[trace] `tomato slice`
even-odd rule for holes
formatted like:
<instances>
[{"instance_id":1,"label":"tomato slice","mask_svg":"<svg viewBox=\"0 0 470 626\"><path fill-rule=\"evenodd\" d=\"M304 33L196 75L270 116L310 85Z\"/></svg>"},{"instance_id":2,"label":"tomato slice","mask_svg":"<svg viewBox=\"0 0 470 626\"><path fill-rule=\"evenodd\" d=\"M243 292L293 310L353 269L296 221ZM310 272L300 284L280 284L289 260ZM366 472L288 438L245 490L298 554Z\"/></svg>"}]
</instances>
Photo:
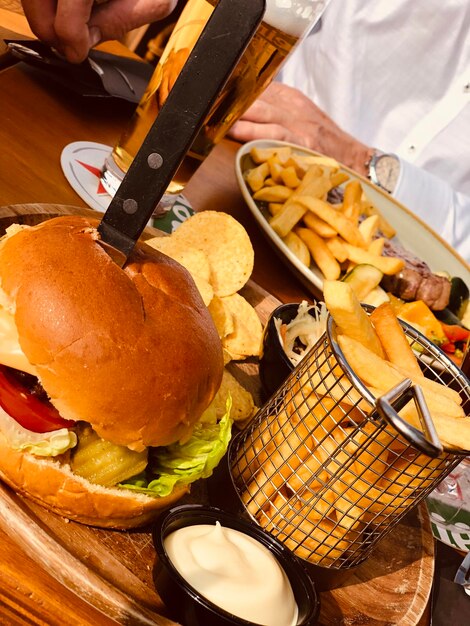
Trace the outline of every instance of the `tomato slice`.
<instances>
[{"instance_id":1,"label":"tomato slice","mask_svg":"<svg viewBox=\"0 0 470 626\"><path fill-rule=\"evenodd\" d=\"M50 402L40 399L10 373L7 368L0 366L0 405L4 411L19 423L23 427L33 432L42 433L60 429L72 427L76 422L64 419Z\"/></svg>"},{"instance_id":2,"label":"tomato slice","mask_svg":"<svg viewBox=\"0 0 470 626\"><path fill-rule=\"evenodd\" d=\"M456 342L465 341L469 340L470 336L470 331L460 326L456 325L448 325L441 322L441 325L449 341L454 343Z\"/></svg>"}]
</instances>

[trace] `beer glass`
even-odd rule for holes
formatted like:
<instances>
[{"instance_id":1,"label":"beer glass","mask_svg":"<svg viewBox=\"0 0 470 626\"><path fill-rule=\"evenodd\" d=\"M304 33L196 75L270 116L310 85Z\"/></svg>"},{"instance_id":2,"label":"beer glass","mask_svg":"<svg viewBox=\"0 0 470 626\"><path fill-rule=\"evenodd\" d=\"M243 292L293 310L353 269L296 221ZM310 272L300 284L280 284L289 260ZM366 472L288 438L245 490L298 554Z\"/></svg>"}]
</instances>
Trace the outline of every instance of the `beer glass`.
<instances>
[{"instance_id":1,"label":"beer glass","mask_svg":"<svg viewBox=\"0 0 470 626\"><path fill-rule=\"evenodd\" d=\"M208 115L204 124L166 191L159 206L161 212L170 208L200 164L236 121L269 84L295 46L314 26L329 0L266 0L266 11L262 22ZM105 163L102 174L102 183L110 195L114 194L160 110L212 12L218 0L188 0L133 116Z\"/></svg>"}]
</instances>

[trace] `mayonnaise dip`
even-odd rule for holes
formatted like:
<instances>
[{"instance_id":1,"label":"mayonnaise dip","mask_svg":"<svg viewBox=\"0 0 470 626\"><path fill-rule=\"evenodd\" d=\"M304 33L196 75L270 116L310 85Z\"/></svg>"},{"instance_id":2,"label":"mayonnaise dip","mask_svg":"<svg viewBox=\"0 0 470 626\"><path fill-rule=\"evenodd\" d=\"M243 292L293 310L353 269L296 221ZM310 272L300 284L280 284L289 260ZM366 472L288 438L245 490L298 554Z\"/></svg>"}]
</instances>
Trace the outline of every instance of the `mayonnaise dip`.
<instances>
[{"instance_id":1,"label":"mayonnaise dip","mask_svg":"<svg viewBox=\"0 0 470 626\"><path fill-rule=\"evenodd\" d=\"M296 626L298 611L293 592L287 576L276 559L267 548L255 539L239 531L222 526L217 521L215 525L205 524L187 526L170 533L164 542L165 549L175 568L192 587L214 604L236 616L255 623L267 626Z\"/></svg>"}]
</instances>

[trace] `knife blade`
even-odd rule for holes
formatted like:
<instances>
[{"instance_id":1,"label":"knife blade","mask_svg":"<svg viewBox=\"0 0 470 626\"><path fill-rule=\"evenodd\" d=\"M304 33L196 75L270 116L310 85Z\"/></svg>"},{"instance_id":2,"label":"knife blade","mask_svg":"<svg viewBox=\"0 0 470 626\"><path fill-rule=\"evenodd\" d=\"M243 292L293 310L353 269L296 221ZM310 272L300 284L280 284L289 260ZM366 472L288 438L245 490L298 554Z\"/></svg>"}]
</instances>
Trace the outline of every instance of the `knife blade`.
<instances>
[{"instance_id":1,"label":"knife blade","mask_svg":"<svg viewBox=\"0 0 470 626\"><path fill-rule=\"evenodd\" d=\"M193 142L207 115L261 21L265 11L265 0L220 0L194 47L180 74L115 194L98 227L102 245L122 268L183 159Z\"/></svg>"}]
</instances>

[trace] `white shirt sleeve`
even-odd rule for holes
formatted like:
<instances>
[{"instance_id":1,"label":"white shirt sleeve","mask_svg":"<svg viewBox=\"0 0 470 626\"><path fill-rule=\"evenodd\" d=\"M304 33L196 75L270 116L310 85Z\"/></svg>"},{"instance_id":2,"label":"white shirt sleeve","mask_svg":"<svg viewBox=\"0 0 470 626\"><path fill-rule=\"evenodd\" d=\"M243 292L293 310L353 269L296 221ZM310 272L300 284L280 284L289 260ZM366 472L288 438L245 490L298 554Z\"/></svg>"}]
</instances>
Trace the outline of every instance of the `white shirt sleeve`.
<instances>
[{"instance_id":1,"label":"white shirt sleeve","mask_svg":"<svg viewBox=\"0 0 470 626\"><path fill-rule=\"evenodd\" d=\"M415 213L434 230L462 256L470 264L470 196L457 192L449 185L440 178L400 158L401 170L393 196Z\"/></svg>"}]
</instances>

